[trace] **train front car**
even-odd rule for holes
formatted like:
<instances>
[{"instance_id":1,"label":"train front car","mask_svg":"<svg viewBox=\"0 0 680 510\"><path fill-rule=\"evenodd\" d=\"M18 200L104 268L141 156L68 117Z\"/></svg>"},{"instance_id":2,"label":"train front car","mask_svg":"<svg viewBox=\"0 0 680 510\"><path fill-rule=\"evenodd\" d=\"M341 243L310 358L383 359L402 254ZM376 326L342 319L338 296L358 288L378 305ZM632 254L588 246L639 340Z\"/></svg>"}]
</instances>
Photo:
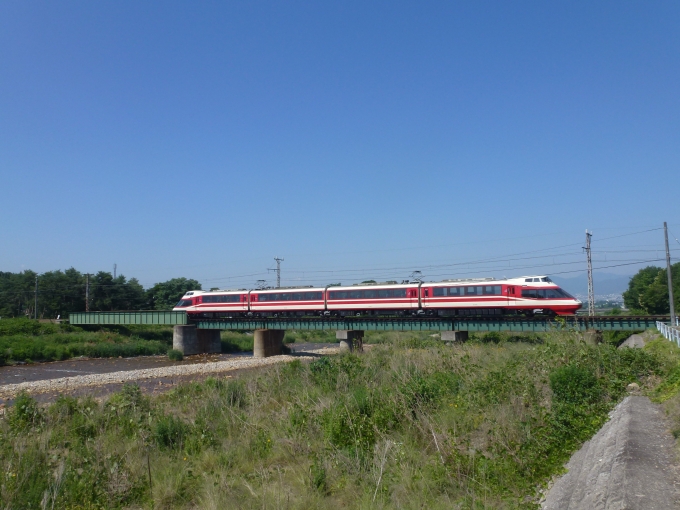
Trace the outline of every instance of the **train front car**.
<instances>
[{"instance_id":1,"label":"train front car","mask_svg":"<svg viewBox=\"0 0 680 510\"><path fill-rule=\"evenodd\" d=\"M562 289L547 276L527 276L512 280L515 291L511 298L509 294L509 306L521 311L528 315L532 315L536 313L552 315L574 315L582 306L582 302Z\"/></svg>"},{"instance_id":2,"label":"train front car","mask_svg":"<svg viewBox=\"0 0 680 510\"><path fill-rule=\"evenodd\" d=\"M581 306L581 302L561 289L546 276L532 276L501 280L491 278L454 280L424 283L420 290L423 311L430 316L496 316L510 314L521 314L530 316L535 314L550 315L573 315Z\"/></svg>"},{"instance_id":3,"label":"train front car","mask_svg":"<svg viewBox=\"0 0 680 510\"><path fill-rule=\"evenodd\" d=\"M184 311L190 313L197 301L198 296L204 292L202 291L187 291L177 304L173 307L172 311Z\"/></svg>"}]
</instances>

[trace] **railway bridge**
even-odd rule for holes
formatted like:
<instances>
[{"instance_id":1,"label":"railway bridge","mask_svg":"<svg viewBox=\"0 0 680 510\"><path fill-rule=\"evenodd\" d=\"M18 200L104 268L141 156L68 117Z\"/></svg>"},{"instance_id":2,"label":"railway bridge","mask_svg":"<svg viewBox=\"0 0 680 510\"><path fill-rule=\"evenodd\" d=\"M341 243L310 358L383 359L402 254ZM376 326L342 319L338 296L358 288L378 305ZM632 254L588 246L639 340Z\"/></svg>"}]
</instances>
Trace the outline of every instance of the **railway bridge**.
<instances>
[{"instance_id":1,"label":"railway bridge","mask_svg":"<svg viewBox=\"0 0 680 510\"><path fill-rule=\"evenodd\" d=\"M534 317L530 318L508 317L339 317L259 318L190 319L185 312L169 311L135 311L131 312L79 312L70 314L69 322L74 325L174 325L173 346L185 354L220 352L221 347L219 334L221 330L254 331L254 356L265 357L281 353L282 342L286 330L334 330L342 348L351 350L354 342L362 339L365 331L439 331L443 341L466 341L470 332L485 332L498 331L521 332L576 331L595 336L602 331L638 331L656 327L657 322L669 322L670 318L666 316L598 316Z\"/></svg>"}]
</instances>

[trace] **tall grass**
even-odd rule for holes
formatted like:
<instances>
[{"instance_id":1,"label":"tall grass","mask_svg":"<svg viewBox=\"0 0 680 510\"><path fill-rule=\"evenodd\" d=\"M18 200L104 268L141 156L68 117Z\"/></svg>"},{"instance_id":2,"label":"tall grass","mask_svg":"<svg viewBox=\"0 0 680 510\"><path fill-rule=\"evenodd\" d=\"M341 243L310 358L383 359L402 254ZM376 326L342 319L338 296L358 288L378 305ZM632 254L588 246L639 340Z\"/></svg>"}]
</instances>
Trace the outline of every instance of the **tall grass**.
<instances>
[{"instance_id":1,"label":"tall grass","mask_svg":"<svg viewBox=\"0 0 680 510\"><path fill-rule=\"evenodd\" d=\"M395 335L392 342L378 344L364 354L321 358L310 363L294 362L231 378L188 384L160 397L147 398L131 385L105 403L65 397L41 410L26 395L0 424L0 499L11 508L36 508L45 501L56 508L206 508L532 508L536 489L556 473L574 450L603 424L608 412L624 393L626 384L635 380L645 388L657 382L674 368L654 352L632 349L619 351L607 345L588 346L565 334L544 338L542 343L478 342L449 348L433 341L418 342L418 335Z\"/></svg>"}]
</instances>

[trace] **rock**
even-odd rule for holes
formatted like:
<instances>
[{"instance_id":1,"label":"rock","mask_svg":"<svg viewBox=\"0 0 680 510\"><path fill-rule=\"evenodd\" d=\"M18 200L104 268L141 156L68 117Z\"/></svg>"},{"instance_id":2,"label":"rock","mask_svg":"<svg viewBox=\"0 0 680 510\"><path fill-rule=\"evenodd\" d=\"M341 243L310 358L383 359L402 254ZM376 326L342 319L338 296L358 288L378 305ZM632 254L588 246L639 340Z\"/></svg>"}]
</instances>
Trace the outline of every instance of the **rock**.
<instances>
[{"instance_id":1,"label":"rock","mask_svg":"<svg viewBox=\"0 0 680 510\"><path fill-rule=\"evenodd\" d=\"M626 390L629 392L638 392L640 389L639 385L636 383L634 382L627 385Z\"/></svg>"}]
</instances>

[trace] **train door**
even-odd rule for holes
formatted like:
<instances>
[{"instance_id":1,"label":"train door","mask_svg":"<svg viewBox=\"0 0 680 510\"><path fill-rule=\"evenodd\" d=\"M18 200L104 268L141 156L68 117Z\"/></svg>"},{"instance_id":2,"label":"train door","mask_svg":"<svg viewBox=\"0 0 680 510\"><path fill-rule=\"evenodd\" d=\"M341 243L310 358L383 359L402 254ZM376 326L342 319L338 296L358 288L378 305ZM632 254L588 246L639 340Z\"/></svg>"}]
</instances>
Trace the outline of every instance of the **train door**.
<instances>
[{"instance_id":1,"label":"train door","mask_svg":"<svg viewBox=\"0 0 680 510\"><path fill-rule=\"evenodd\" d=\"M507 286L506 289L506 295L507 305L510 306L514 305L517 297L518 297L517 292L517 287L515 286Z\"/></svg>"},{"instance_id":2,"label":"train door","mask_svg":"<svg viewBox=\"0 0 680 510\"><path fill-rule=\"evenodd\" d=\"M241 296L240 294L240 299L241 311L247 311L248 309L248 294L242 294Z\"/></svg>"},{"instance_id":3,"label":"train door","mask_svg":"<svg viewBox=\"0 0 680 510\"><path fill-rule=\"evenodd\" d=\"M419 305L418 301L418 290L416 289L412 289L408 288L410 289L406 289L406 292L410 309L417 309Z\"/></svg>"},{"instance_id":4,"label":"train door","mask_svg":"<svg viewBox=\"0 0 680 510\"><path fill-rule=\"evenodd\" d=\"M420 291L421 293L421 307L424 309L430 307L429 298L430 298L433 291L432 288L422 287Z\"/></svg>"}]
</instances>

